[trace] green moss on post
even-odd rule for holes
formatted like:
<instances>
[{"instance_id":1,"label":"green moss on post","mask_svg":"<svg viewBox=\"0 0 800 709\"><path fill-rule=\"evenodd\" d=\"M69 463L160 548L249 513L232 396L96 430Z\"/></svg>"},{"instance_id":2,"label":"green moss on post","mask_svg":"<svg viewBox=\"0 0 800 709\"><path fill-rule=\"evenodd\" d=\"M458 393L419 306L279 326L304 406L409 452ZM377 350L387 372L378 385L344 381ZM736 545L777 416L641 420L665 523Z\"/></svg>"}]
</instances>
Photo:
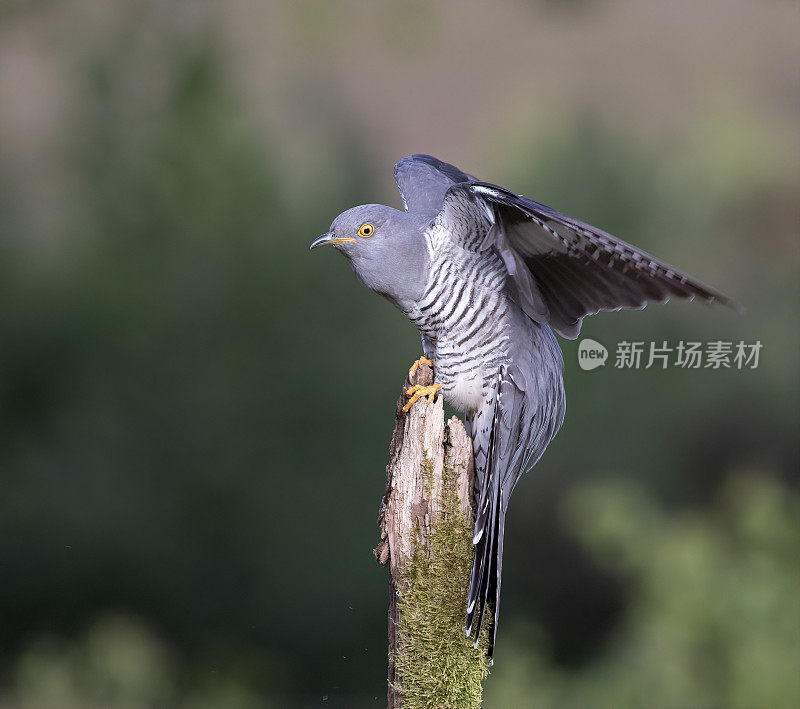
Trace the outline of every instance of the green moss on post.
<instances>
[{"instance_id":1,"label":"green moss on post","mask_svg":"<svg viewBox=\"0 0 800 709\"><path fill-rule=\"evenodd\" d=\"M467 585L472 561L472 521L458 504L456 476L452 468L444 466L440 508L432 520L427 549L418 537L411 560L402 573L402 585L398 588L400 617L398 628L400 650L395 659L405 709L471 709L481 705L482 683L488 673L488 662L485 651L490 623L488 617L484 621L479 649L475 650L471 641L465 634ZM421 471L428 490L433 467L426 455Z\"/></svg>"}]
</instances>

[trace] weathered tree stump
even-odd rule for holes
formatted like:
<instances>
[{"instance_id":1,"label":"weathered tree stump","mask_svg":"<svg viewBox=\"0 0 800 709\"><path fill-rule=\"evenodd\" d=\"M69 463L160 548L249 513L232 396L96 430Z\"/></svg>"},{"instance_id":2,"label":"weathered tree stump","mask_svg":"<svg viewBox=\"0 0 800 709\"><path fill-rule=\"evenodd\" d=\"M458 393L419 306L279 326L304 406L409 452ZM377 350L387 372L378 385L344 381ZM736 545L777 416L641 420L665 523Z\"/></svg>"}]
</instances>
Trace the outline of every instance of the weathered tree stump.
<instances>
[{"instance_id":1,"label":"weathered tree stump","mask_svg":"<svg viewBox=\"0 0 800 709\"><path fill-rule=\"evenodd\" d=\"M389 646L388 701L389 709L428 707L479 707L482 682L489 670L484 649L475 650L464 632L468 576L472 561L473 483L472 445L462 422L454 416L445 424L441 395L433 404L421 397L406 414L401 411L407 400L405 393L412 383L406 382L397 404L387 475L387 486L379 519L381 539L374 553L380 564L389 567L390 597L388 631ZM413 384L428 385L434 381L432 368L422 364L417 370Z\"/></svg>"}]
</instances>

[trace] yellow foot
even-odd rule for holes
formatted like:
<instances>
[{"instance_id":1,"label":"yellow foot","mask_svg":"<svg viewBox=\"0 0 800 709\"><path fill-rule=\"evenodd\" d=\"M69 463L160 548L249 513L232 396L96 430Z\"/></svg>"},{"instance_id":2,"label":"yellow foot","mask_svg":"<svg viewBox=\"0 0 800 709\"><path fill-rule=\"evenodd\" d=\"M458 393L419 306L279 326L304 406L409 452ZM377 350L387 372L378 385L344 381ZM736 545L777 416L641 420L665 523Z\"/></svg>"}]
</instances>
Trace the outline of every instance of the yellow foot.
<instances>
[{"instance_id":1,"label":"yellow foot","mask_svg":"<svg viewBox=\"0 0 800 709\"><path fill-rule=\"evenodd\" d=\"M430 403L434 403L436 394L442 388L441 384L436 383L429 386L414 385L407 390L406 394L410 399L407 404L403 407L402 411L407 412L411 407L420 397L427 396Z\"/></svg>"},{"instance_id":2,"label":"yellow foot","mask_svg":"<svg viewBox=\"0 0 800 709\"><path fill-rule=\"evenodd\" d=\"M414 362L409 371L409 381L413 381L413 376L416 371L421 364L426 364L432 367L434 365L433 361L423 356Z\"/></svg>"}]
</instances>

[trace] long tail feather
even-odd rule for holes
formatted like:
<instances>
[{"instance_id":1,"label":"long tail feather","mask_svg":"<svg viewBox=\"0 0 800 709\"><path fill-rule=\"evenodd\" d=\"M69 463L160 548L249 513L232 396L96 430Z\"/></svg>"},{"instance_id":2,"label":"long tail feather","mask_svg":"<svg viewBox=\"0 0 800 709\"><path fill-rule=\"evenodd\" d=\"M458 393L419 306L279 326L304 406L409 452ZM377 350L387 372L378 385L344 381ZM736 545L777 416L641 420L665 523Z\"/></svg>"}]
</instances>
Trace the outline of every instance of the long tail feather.
<instances>
[{"instance_id":1,"label":"long tail feather","mask_svg":"<svg viewBox=\"0 0 800 709\"><path fill-rule=\"evenodd\" d=\"M490 400L485 408L476 413L471 424L475 454L477 507L473 538L474 555L470 578L467 602L466 633L474 638L475 648L479 646L481 630L490 612L492 617L487 650L488 657L492 658L498 623L505 517L509 496L517 480L531 461L537 459L550 437L545 441L539 441L535 431L536 414L528 407L525 393L512 366L501 369L494 400Z\"/></svg>"}]
</instances>

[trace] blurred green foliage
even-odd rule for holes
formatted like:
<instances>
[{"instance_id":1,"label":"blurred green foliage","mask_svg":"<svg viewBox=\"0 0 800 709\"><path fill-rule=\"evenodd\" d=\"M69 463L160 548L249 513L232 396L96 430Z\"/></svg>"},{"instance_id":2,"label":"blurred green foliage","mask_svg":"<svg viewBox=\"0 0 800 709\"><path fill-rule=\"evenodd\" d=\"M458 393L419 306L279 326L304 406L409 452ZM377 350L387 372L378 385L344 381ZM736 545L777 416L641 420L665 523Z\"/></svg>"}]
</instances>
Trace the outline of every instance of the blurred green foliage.
<instances>
[{"instance_id":1,"label":"blurred green foliage","mask_svg":"<svg viewBox=\"0 0 800 709\"><path fill-rule=\"evenodd\" d=\"M608 640L605 651L578 672L556 669L548 659L547 642L531 647L529 638L536 630L521 621L510 644L507 662L499 665L486 689L487 706L616 708L663 707L724 707L732 709L790 709L800 700L797 683L798 627L797 583L799 534L798 495L758 475L742 475L731 478L721 491L720 500L711 510L667 514L640 490L627 482L595 484L576 489L565 508L567 524L612 572L627 579L630 596L625 619Z\"/></svg>"},{"instance_id":2,"label":"blurred green foliage","mask_svg":"<svg viewBox=\"0 0 800 709\"><path fill-rule=\"evenodd\" d=\"M384 581L367 560L381 491L385 441L392 422L366 414L394 396L391 380L379 391L353 392L348 361L362 359L351 322L380 322L381 302L353 297L345 308L332 264L307 257L310 239L329 224L336 206L364 188L356 150L341 158L341 180L318 187L312 209L290 208L279 165L263 159L253 127L246 125L221 80L218 56L204 44L163 50L180 57L158 57L172 71L153 95L139 93L141 49L122 38L119 49L88 62L65 158L70 169L71 212L58 260L32 260L27 244L6 240L5 310L0 324L2 388L4 497L0 505L7 542L2 553L7 575L0 591L4 627L12 640L43 630L76 631L96 608L124 607L152 616L196 650L229 642L264 645L308 657L302 676L320 671L332 646L340 658L354 652L366 658L379 688L384 661L380 603L372 603L368 626L353 628L350 618L365 597L382 598ZM375 375L388 359L400 367L417 348L409 338L406 357L397 354L391 319L369 357ZM265 688L293 687L292 668L254 663ZM352 415L349 437L329 422L338 407ZM353 569L342 586L319 584L319 578L341 578L341 568ZM372 469L372 488L346 471ZM318 644L318 628L326 626L329 644ZM351 450L362 435L373 447ZM360 529L362 544L351 542Z\"/></svg>"},{"instance_id":3,"label":"blurred green foliage","mask_svg":"<svg viewBox=\"0 0 800 709\"><path fill-rule=\"evenodd\" d=\"M24 651L14 672L14 684L8 701L19 709L42 709L56 707L67 709L117 709L174 706L183 709L210 709L220 707L243 709L265 706L263 700L250 688L213 669L201 677L194 677L191 686L185 687L172 649L142 621L128 616L106 615L93 622L84 633L70 642L52 637L41 637Z\"/></svg>"},{"instance_id":4,"label":"blurred green foliage","mask_svg":"<svg viewBox=\"0 0 800 709\"><path fill-rule=\"evenodd\" d=\"M64 203L49 206L37 182L8 162L0 166L0 606L0 706L44 707L213 706L378 706L385 693L385 578L372 559L394 401L407 365L419 354L418 334L390 305L364 291L335 253L308 255L307 246L342 209L363 202L400 200L384 191L390 166L376 160L356 113L319 87L305 99L315 117L313 169L304 173L278 149L283 135L264 132L235 92L227 56L213 32L147 34L130 22L126 29L78 55L67 123L48 169L63 186ZM795 568L786 482L797 476L797 374L796 176L781 172L768 128L743 118L710 118L689 150L645 144L588 116L576 124L555 117L521 136L491 137L495 180L635 241L745 302L748 316L685 304L589 318L582 334L600 340L763 340L763 364L757 371L580 371L574 343L563 342L569 407L566 425L534 473L518 486L508 521L502 623L487 706L509 706L535 696L540 706L641 706L655 692L666 706L786 706L786 658L796 657L796 610L790 591ZM608 470L636 484L608 488ZM744 469L763 470L762 479L728 477ZM469 161L442 154L468 171Z\"/></svg>"},{"instance_id":5,"label":"blurred green foliage","mask_svg":"<svg viewBox=\"0 0 800 709\"><path fill-rule=\"evenodd\" d=\"M576 488L563 509L569 528L610 571L629 580L630 595L626 617L596 660L577 671L560 668L548 659L547 642L529 621L514 618L504 624L504 660L493 672L484 692L487 707L632 707L727 707L731 709L788 709L797 705L796 659L800 650L796 629L800 621L796 599L799 496L760 476L743 475L732 478L723 488L719 502L707 513L668 514L640 489L626 482L609 482ZM128 617L102 617L73 642L42 637L24 650L13 671L9 697L19 709L44 709L54 706L75 709L175 706L183 708L271 706L246 683L212 669L185 687L172 649L143 623Z\"/></svg>"}]
</instances>

